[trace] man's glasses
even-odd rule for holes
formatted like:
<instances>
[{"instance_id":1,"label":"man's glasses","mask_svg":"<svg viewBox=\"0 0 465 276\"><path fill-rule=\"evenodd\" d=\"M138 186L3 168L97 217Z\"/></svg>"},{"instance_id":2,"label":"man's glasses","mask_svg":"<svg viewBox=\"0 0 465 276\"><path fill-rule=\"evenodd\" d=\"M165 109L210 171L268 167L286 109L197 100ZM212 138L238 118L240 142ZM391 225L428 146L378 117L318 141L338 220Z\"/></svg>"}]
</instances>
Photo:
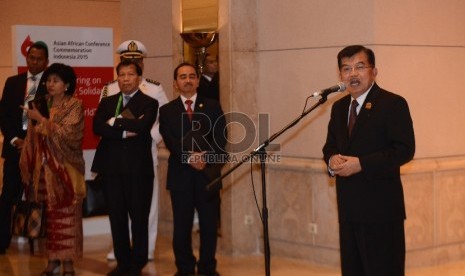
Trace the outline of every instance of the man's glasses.
<instances>
[{"instance_id":1,"label":"man's glasses","mask_svg":"<svg viewBox=\"0 0 465 276\"><path fill-rule=\"evenodd\" d=\"M372 66L370 66L363 64L358 64L353 67L349 66L342 66L340 70L340 72L344 75L348 75L353 71L357 73L359 73L363 72L368 68L372 68Z\"/></svg>"}]
</instances>

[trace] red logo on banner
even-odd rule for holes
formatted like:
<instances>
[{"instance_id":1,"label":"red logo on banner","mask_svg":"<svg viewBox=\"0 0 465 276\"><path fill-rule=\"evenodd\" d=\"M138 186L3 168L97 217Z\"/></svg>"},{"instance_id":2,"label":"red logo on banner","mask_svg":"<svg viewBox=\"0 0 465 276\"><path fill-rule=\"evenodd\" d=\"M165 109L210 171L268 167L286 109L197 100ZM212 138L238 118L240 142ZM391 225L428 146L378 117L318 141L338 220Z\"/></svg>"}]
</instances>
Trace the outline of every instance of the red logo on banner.
<instances>
[{"instance_id":1,"label":"red logo on banner","mask_svg":"<svg viewBox=\"0 0 465 276\"><path fill-rule=\"evenodd\" d=\"M21 46L21 52L24 57L28 56L27 55L28 48L34 44L34 43L31 39L29 35L28 35L24 41Z\"/></svg>"}]
</instances>

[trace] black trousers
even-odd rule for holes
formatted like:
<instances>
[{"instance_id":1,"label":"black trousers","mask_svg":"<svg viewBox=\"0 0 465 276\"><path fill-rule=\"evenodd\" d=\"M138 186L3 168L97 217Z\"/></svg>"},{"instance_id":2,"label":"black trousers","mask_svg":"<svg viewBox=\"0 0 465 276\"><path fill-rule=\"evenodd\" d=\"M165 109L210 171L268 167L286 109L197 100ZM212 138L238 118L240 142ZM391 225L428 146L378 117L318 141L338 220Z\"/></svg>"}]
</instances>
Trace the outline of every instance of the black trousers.
<instances>
[{"instance_id":1,"label":"black trousers","mask_svg":"<svg viewBox=\"0 0 465 276\"><path fill-rule=\"evenodd\" d=\"M403 276L405 273L405 247L404 220L379 223L340 223L340 240L341 260L342 276Z\"/></svg>"},{"instance_id":2,"label":"black trousers","mask_svg":"<svg viewBox=\"0 0 465 276\"><path fill-rule=\"evenodd\" d=\"M130 174L114 174L110 175L103 175L103 182L106 199L108 203L108 209L115 255L119 267L124 270L140 270L145 266L148 260L148 222L153 186L153 176ZM132 246L129 231L129 223L128 216L131 220Z\"/></svg>"},{"instance_id":3,"label":"black trousers","mask_svg":"<svg viewBox=\"0 0 465 276\"><path fill-rule=\"evenodd\" d=\"M194 274L196 263L199 274L213 274L216 270L216 259L215 259L217 240L217 228L220 196L219 198L219 190L207 192L205 189L205 183L185 183L190 187L189 190L179 191L170 191L172 205L174 226L173 232L173 248L175 256L176 267L181 274ZM197 263L192 248L192 230L193 226L194 210L197 210L199 219L200 239L199 259ZM195 182L194 178L191 182Z\"/></svg>"},{"instance_id":4,"label":"black trousers","mask_svg":"<svg viewBox=\"0 0 465 276\"><path fill-rule=\"evenodd\" d=\"M0 198L0 251L4 251L9 247L11 239L11 213L13 205L20 200L23 192L23 185L21 181L19 165L19 152L17 155L4 159L3 172L3 183L2 192Z\"/></svg>"}]
</instances>

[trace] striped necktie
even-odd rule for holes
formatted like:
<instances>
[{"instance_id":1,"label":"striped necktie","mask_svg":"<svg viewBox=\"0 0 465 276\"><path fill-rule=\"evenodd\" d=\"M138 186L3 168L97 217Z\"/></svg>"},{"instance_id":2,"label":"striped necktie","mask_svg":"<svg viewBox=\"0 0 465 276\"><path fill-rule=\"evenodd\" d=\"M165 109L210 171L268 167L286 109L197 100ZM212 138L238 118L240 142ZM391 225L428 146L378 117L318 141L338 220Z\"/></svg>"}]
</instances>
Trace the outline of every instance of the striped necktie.
<instances>
[{"instance_id":1,"label":"striped necktie","mask_svg":"<svg viewBox=\"0 0 465 276\"><path fill-rule=\"evenodd\" d=\"M129 102L131 98L131 96L126 95L124 96L123 97L123 107L127 105L128 101Z\"/></svg>"},{"instance_id":2,"label":"striped necktie","mask_svg":"<svg viewBox=\"0 0 465 276\"><path fill-rule=\"evenodd\" d=\"M28 78L27 82L29 89L27 90L27 94L24 101L24 106L27 107L28 107L28 103L34 99L36 92L37 88L36 83L36 76L32 76ZM25 111L23 111L22 122L22 126L23 130L26 130L28 121L27 112Z\"/></svg>"}]
</instances>

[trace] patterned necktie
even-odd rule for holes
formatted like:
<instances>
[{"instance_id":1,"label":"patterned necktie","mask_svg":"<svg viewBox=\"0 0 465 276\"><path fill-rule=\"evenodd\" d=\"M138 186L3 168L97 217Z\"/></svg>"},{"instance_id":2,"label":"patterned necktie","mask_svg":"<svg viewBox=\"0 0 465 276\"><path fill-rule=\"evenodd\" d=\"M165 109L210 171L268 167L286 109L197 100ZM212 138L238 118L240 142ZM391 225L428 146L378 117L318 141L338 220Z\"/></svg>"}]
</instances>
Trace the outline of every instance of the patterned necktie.
<instances>
[{"instance_id":1,"label":"patterned necktie","mask_svg":"<svg viewBox=\"0 0 465 276\"><path fill-rule=\"evenodd\" d=\"M356 109L359 104L358 103L358 102L354 99L351 104L349 119L348 126L348 133L350 138L351 134L354 125L356 121L357 116L357 112Z\"/></svg>"},{"instance_id":2,"label":"patterned necktie","mask_svg":"<svg viewBox=\"0 0 465 276\"><path fill-rule=\"evenodd\" d=\"M186 110L189 120L192 121L193 111L191 106L193 102L192 100L186 100L185 103L187 105L187 109Z\"/></svg>"},{"instance_id":3,"label":"patterned necktie","mask_svg":"<svg viewBox=\"0 0 465 276\"><path fill-rule=\"evenodd\" d=\"M27 94L24 101L24 106L27 107L28 107L28 103L32 100L33 100L37 89L36 82L36 76L32 76L28 78L28 84L29 90L28 88ZM26 130L28 121L27 112L25 111L23 111L22 122L22 126L23 130Z\"/></svg>"}]
</instances>

